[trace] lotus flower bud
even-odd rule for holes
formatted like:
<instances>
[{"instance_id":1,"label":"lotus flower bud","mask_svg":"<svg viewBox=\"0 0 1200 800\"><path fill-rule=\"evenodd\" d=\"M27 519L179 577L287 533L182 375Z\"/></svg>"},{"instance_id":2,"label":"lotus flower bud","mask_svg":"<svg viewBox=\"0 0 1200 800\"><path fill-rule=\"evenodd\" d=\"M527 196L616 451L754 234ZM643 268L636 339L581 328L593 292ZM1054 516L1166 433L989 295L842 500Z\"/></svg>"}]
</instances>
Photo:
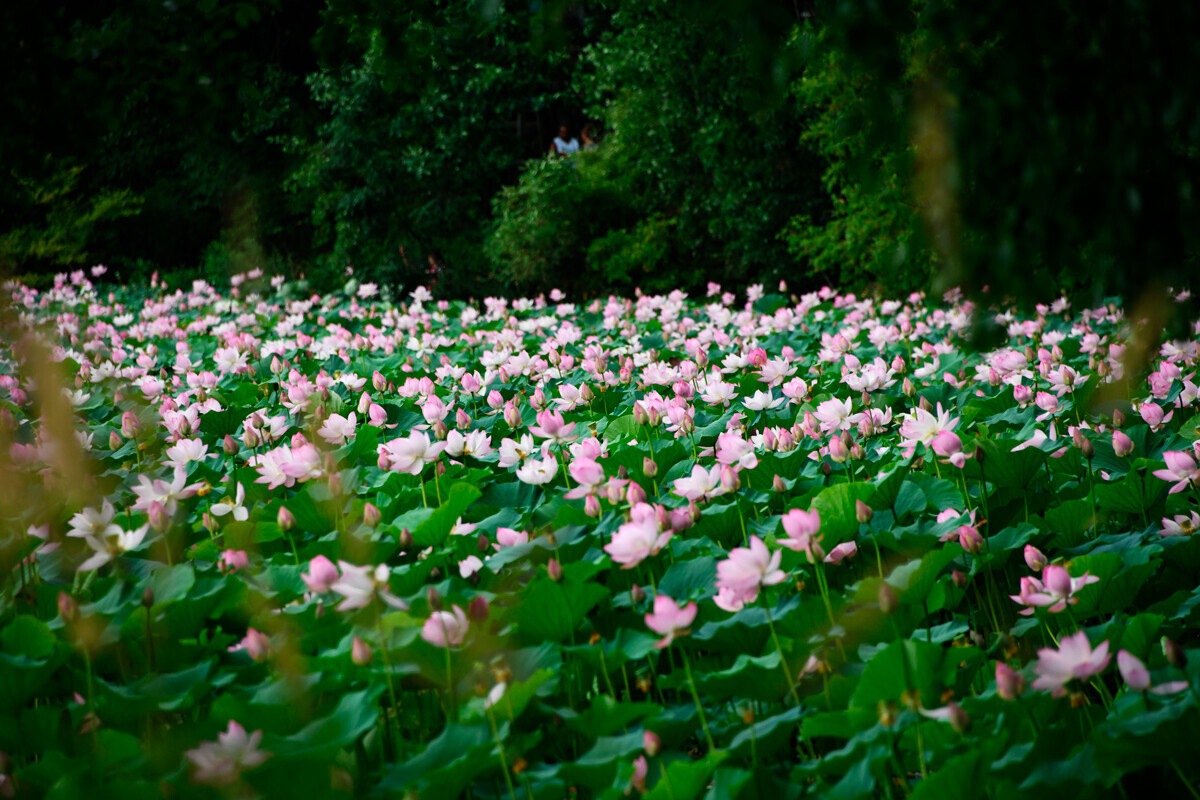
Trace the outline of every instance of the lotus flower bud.
<instances>
[{"instance_id":1,"label":"lotus flower bud","mask_svg":"<svg viewBox=\"0 0 1200 800\"><path fill-rule=\"evenodd\" d=\"M373 372L372 379L372 385L375 391L381 393L385 392L388 387L387 379L377 370Z\"/></svg>"},{"instance_id":2,"label":"lotus flower bud","mask_svg":"<svg viewBox=\"0 0 1200 800\"><path fill-rule=\"evenodd\" d=\"M981 465L985 462L986 454L981 445L977 445L974 450L973 457L975 459L976 463Z\"/></svg>"},{"instance_id":3,"label":"lotus flower bud","mask_svg":"<svg viewBox=\"0 0 1200 800\"><path fill-rule=\"evenodd\" d=\"M150 505L148 512L149 519L151 527L158 533L162 533L168 530L171 524L171 520L162 503L158 501L154 501Z\"/></svg>"},{"instance_id":4,"label":"lotus flower bud","mask_svg":"<svg viewBox=\"0 0 1200 800\"><path fill-rule=\"evenodd\" d=\"M397 536L397 540L398 544L402 549L406 550L412 547L414 543L413 537L411 533L407 528L403 528Z\"/></svg>"},{"instance_id":5,"label":"lotus flower bud","mask_svg":"<svg viewBox=\"0 0 1200 800\"><path fill-rule=\"evenodd\" d=\"M961 735L966 733L970 726L970 719L966 711L961 708L957 703L951 701L947 706L949 713L949 721L953 730Z\"/></svg>"},{"instance_id":6,"label":"lotus flower bud","mask_svg":"<svg viewBox=\"0 0 1200 800\"><path fill-rule=\"evenodd\" d=\"M370 665L373 659L373 651L370 645L355 634L352 641L352 648L351 650L352 660L355 665L362 667Z\"/></svg>"},{"instance_id":7,"label":"lotus flower bud","mask_svg":"<svg viewBox=\"0 0 1200 800\"><path fill-rule=\"evenodd\" d=\"M1026 545L1024 549L1024 558L1029 569L1035 572L1040 572L1045 569L1048 563L1047 557L1037 548L1032 545Z\"/></svg>"},{"instance_id":8,"label":"lotus flower bud","mask_svg":"<svg viewBox=\"0 0 1200 800\"><path fill-rule=\"evenodd\" d=\"M832 472L832 468L829 462L823 461L820 466L820 470L825 477L829 477Z\"/></svg>"},{"instance_id":9,"label":"lotus flower bud","mask_svg":"<svg viewBox=\"0 0 1200 800\"><path fill-rule=\"evenodd\" d=\"M504 399L500 392L496 390L491 390L488 394L486 400L488 407L495 411L502 409L504 405Z\"/></svg>"},{"instance_id":10,"label":"lotus flower bud","mask_svg":"<svg viewBox=\"0 0 1200 800\"><path fill-rule=\"evenodd\" d=\"M472 621L479 622L487 621L490 611L489 601L483 595L478 595L469 602L467 609L467 615Z\"/></svg>"},{"instance_id":11,"label":"lotus flower bud","mask_svg":"<svg viewBox=\"0 0 1200 800\"><path fill-rule=\"evenodd\" d=\"M426 598L429 606L432 611L438 611L442 610L443 606L442 598L440 594L434 586L428 586L426 592Z\"/></svg>"},{"instance_id":12,"label":"lotus flower bud","mask_svg":"<svg viewBox=\"0 0 1200 800\"><path fill-rule=\"evenodd\" d=\"M273 356L269 366L271 373L276 376L280 375L285 371L286 367L279 357L277 355Z\"/></svg>"},{"instance_id":13,"label":"lotus flower bud","mask_svg":"<svg viewBox=\"0 0 1200 800\"><path fill-rule=\"evenodd\" d=\"M905 376L902 385L902 391L905 396L911 398L916 395L916 387L908 376Z\"/></svg>"},{"instance_id":14,"label":"lotus flower bud","mask_svg":"<svg viewBox=\"0 0 1200 800\"><path fill-rule=\"evenodd\" d=\"M878 602L881 612L887 615L894 613L898 608L899 602L896 594L893 588L887 582L881 582L878 591Z\"/></svg>"},{"instance_id":15,"label":"lotus flower bud","mask_svg":"<svg viewBox=\"0 0 1200 800\"><path fill-rule=\"evenodd\" d=\"M138 433L142 430L142 425L140 419L131 411L127 411L122 414L121 423L121 434L127 439L136 437Z\"/></svg>"},{"instance_id":16,"label":"lotus flower bud","mask_svg":"<svg viewBox=\"0 0 1200 800\"><path fill-rule=\"evenodd\" d=\"M285 506L281 506L277 514L277 523L282 530L286 532L292 529L296 525L296 520L294 516Z\"/></svg>"},{"instance_id":17,"label":"lotus flower bud","mask_svg":"<svg viewBox=\"0 0 1200 800\"><path fill-rule=\"evenodd\" d=\"M71 595L64 591L60 591L57 597L57 604L59 613L63 620L68 623L72 622L77 618L79 609L77 600Z\"/></svg>"},{"instance_id":18,"label":"lotus flower bud","mask_svg":"<svg viewBox=\"0 0 1200 800\"><path fill-rule=\"evenodd\" d=\"M1014 670L1005 663L997 661L995 672L995 677L997 688L997 694L1006 701L1016 700L1024 691L1026 683L1024 676Z\"/></svg>"},{"instance_id":19,"label":"lotus flower bud","mask_svg":"<svg viewBox=\"0 0 1200 800\"><path fill-rule=\"evenodd\" d=\"M661 747L661 738L652 731L646 730L643 735L643 747L647 755L654 758L660 751Z\"/></svg>"},{"instance_id":20,"label":"lotus flower bud","mask_svg":"<svg viewBox=\"0 0 1200 800\"><path fill-rule=\"evenodd\" d=\"M545 409L547 404L547 399L541 387L538 387L530 398L530 405L538 411L541 411Z\"/></svg>"},{"instance_id":21,"label":"lotus flower bud","mask_svg":"<svg viewBox=\"0 0 1200 800\"><path fill-rule=\"evenodd\" d=\"M857 521L861 524L867 524L871 522L873 518L874 512L866 503L861 500L856 500L856 504L855 508Z\"/></svg>"},{"instance_id":22,"label":"lotus flower bud","mask_svg":"<svg viewBox=\"0 0 1200 800\"><path fill-rule=\"evenodd\" d=\"M630 595L631 603L635 606L646 600L646 592L637 584L633 584L630 589Z\"/></svg>"},{"instance_id":23,"label":"lotus flower bud","mask_svg":"<svg viewBox=\"0 0 1200 800\"><path fill-rule=\"evenodd\" d=\"M1124 426L1126 419L1125 415L1118 409L1114 409L1112 417L1114 427L1121 428Z\"/></svg>"},{"instance_id":24,"label":"lotus flower bud","mask_svg":"<svg viewBox=\"0 0 1200 800\"><path fill-rule=\"evenodd\" d=\"M968 552L975 554L981 551L983 546L983 539L975 526L969 525L963 525L958 528L957 532L960 545Z\"/></svg>"},{"instance_id":25,"label":"lotus flower bud","mask_svg":"<svg viewBox=\"0 0 1200 800\"><path fill-rule=\"evenodd\" d=\"M723 465L721 470L720 483L722 490L727 493L736 492L741 486L740 478L736 470L727 465Z\"/></svg>"},{"instance_id":26,"label":"lotus flower bud","mask_svg":"<svg viewBox=\"0 0 1200 800\"><path fill-rule=\"evenodd\" d=\"M439 419L434 422L431 426L431 429L439 441L444 440L446 437L448 432L448 428L444 421Z\"/></svg>"},{"instance_id":27,"label":"lotus flower bud","mask_svg":"<svg viewBox=\"0 0 1200 800\"><path fill-rule=\"evenodd\" d=\"M364 505L363 514L363 521L366 526L371 528L375 528L381 523L382 517L380 510L372 502L368 502Z\"/></svg>"},{"instance_id":28,"label":"lotus flower bud","mask_svg":"<svg viewBox=\"0 0 1200 800\"><path fill-rule=\"evenodd\" d=\"M514 402L510 400L504 407L504 421L510 428L515 430L521 426L522 422L522 418L520 412Z\"/></svg>"},{"instance_id":29,"label":"lotus flower bud","mask_svg":"<svg viewBox=\"0 0 1200 800\"><path fill-rule=\"evenodd\" d=\"M601 511L599 499L596 494L589 494L585 497L584 504L584 510L586 515L592 518L599 518Z\"/></svg>"},{"instance_id":30,"label":"lotus flower bud","mask_svg":"<svg viewBox=\"0 0 1200 800\"><path fill-rule=\"evenodd\" d=\"M830 458L837 463L843 463L849 459L850 455L849 451L841 437L834 436L830 438L828 449Z\"/></svg>"},{"instance_id":31,"label":"lotus flower bud","mask_svg":"<svg viewBox=\"0 0 1200 800\"><path fill-rule=\"evenodd\" d=\"M472 418L461 408L456 410L456 426L461 430L465 430L469 429L472 423Z\"/></svg>"},{"instance_id":32,"label":"lotus flower bud","mask_svg":"<svg viewBox=\"0 0 1200 800\"><path fill-rule=\"evenodd\" d=\"M109 444L110 450L117 450L123 445L123 441L117 430L111 430L109 437Z\"/></svg>"},{"instance_id":33,"label":"lotus flower bud","mask_svg":"<svg viewBox=\"0 0 1200 800\"><path fill-rule=\"evenodd\" d=\"M141 602L142 606L148 609L153 607L155 603L155 594L153 590L149 585L144 590L142 595Z\"/></svg>"},{"instance_id":34,"label":"lotus flower bud","mask_svg":"<svg viewBox=\"0 0 1200 800\"><path fill-rule=\"evenodd\" d=\"M786 490L786 485L783 478L777 474L773 475L772 485L773 491L777 494L783 494Z\"/></svg>"},{"instance_id":35,"label":"lotus flower bud","mask_svg":"<svg viewBox=\"0 0 1200 800\"><path fill-rule=\"evenodd\" d=\"M489 552L491 548L491 544L486 534L480 533L477 539L477 551L481 553Z\"/></svg>"},{"instance_id":36,"label":"lotus flower bud","mask_svg":"<svg viewBox=\"0 0 1200 800\"><path fill-rule=\"evenodd\" d=\"M856 442L850 447L849 452L850 458L853 460L859 461L863 460L865 456L865 452L861 444Z\"/></svg>"},{"instance_id":37,"label":"lotus flower bud","mask_svg":"<svg viewBox=\"0 0 1200 800\"><path fill-rule=\"evenodd\" d=\"M1120 430L1113 431L1112 443L1115 454L1119 457L1124 458L1129 456L1135 451L1135 446L1130 437Z\"/></svg>"},{"instance_id":38,"label":"lotus flower bud","mask_svg":"<svg viewBox=\"0 0 1200 800\"><path fill-rule=\"evenodd\" d=\"M651 457L644 457L643 462L643 472L646 477L653 478L657 475L658 470L657 463Z\"/></svg>"},{"instance_id":39,"label":"lotus flower bud","mask_svg":"<svg viewBox=\"0 0 1200 800\"><path fill-rule=\"evenodd\" d=\"M257 663L263 663L270 657L272 648L269 637L265 634L250 627L243 642L245 651L250 658Z\"/></svg>"},{"instance_id":40,"label":"lotus flower bud","mask_svg":"<svg viewBox=\"0 0 1200 800\"><path fill-rule=\"evenodd\" d=\"M952 570L951 577L952 582L958 589L965 589L968 582L968 578L967 575L959 570Z\"/></svg>"},{"instance_id":41,"label":"lotus flower bud","mask_svg":"<svg viewBox=\"0 0 1200 800\"><path fill-rule=\"evenodd\" d=\"M626 500L630 505L634 505L646 502L647 496L645 491L637 482L630 482L627 487L626 494Z\"/></svg>"},{"instance_id":42,"label":"lotus flower bud","mask_svg":"<svg viewBox=\"0 0 1200 800\"><path fill-rule=\"evenodd\" d=\"M552 557L547 564L547 571L550 578L556 582L560 582L563 578L563 567L557 559Z\"/></svg>"},{"instance_id":43,"label":"lotus flower bud","mask_svg":"<svg viewBox=\"0 0 1200 800\"><path fill-rule=\"evenodd\" d=\"M1171 638L1164 636L1161 640L1161 644L1164 655L1168 663L1172 666L1181 669L1186 665L1187 660L1186 655L1182 648Z\"/></svg>"}]
</instances>

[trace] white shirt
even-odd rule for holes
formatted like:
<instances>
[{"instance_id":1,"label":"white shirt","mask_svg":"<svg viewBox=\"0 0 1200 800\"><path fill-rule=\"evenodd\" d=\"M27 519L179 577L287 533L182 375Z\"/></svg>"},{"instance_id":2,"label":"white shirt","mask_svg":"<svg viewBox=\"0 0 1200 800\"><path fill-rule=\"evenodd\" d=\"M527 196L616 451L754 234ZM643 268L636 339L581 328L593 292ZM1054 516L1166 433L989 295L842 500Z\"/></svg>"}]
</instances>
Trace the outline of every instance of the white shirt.
<instances>
[{"instance_id":1,"label":"white shirt","mask_svg":"<svg viewBox=\"0 0 1200 800\"><path fill-rule=\"evenodd\" d=\"M553 141L557 153L561 155L572 154L579 151L579 142L574 138L565 141L560 137L555 137Z\"/></svg>"}]
</instances>

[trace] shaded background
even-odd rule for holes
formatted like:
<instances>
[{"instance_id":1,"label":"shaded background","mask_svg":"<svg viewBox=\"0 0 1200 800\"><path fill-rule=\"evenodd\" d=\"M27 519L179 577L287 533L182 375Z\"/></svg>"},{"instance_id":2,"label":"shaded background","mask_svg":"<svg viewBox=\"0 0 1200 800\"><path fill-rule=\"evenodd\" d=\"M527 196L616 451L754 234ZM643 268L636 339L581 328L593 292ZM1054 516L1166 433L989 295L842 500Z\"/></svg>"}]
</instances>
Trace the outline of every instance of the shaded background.
<instances>
[{"instance_id":1,"label":"shaded background","mask_svg":"<svg viewBox=\"0 0 1200 800\"><path fill-rule=\"evenodd\" d=\"M829 284L891 292L959 285L1039 301L1068 290L1090 303L1115 292L1134 299L1148 287L1183 286L1196 267L1197 146L1200 142L1200 8L1190 4L1105 0L1082 9L1068 2L907 2L561 2L314 0L110 0L106 2L18 4L0 18L0 66L7 77L0 105L0 266L35 283L62 271L104 262L122 280L213 278L258 267L307 278L316 289L338 285L348 271L395 287L434 283L446 297L563 288L581 296L629 290L695 289L711 278L731 286L787 278L794 289ZM569 161L545 156L558 124L591 125L600 147Z\"/></svg>"}]
</instances>

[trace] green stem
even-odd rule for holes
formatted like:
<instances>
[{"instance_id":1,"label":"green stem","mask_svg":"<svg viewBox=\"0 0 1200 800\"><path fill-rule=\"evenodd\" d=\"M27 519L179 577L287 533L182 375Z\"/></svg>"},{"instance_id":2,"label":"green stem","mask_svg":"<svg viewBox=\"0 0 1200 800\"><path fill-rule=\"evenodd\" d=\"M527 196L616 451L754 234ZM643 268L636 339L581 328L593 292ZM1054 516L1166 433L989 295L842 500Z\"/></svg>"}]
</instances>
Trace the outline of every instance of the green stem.
<instances>
[{"instance_id":1,"label":"green stem","mask_svg":"<svg viewBox=\"0 0 1200 800\"><path fill-rule=\"evenodd\" d=\"M382 624L382 617L380 614L377 618L377 629L382 659L384 663L385 675L392 709L398 717L399 711L399 705L394 687L388 644ZM400 734L397 720L394 747L394 755L399 758L400 748L399 750ZM391 727L391 712L384 716L388 726Z\"/></svg>"},{"instance_id":2,"label":"green stem","mask_svg":"<svg viewBox=\"0 0 1200 800\"><path fill-rule=\"evenodd\" d=\"M488 718L493 735L509 796L511 800L515 800L515 794L509 771L503 746L500 740L498 728L492 708L490 706L486 708Z\"/></svg>"},{"instance_id":3,"label":"green stem","mask_svg":"<svg viewBox=\"0 0 1200 800\"><path fill-rule=\"evenodd\" d=\"M679 648L682 656L686 675L691 693L699 715L704 735L710 752L715 752L717 749L710 733L701 701L697 691L690 665L690 660L683 648Z\"/></svg>"},{"instance_id":4,"label":"green stem","mask_svg":"<svg viewBox=\"0 0 1200 800\"><path fill-rule=\"evenodd\" d=\"M1187 778L1177 762L1172 758L1169 763L1179 778L1184 784L1193 798L1200 800L1200 795Z\"/></svg>"}]
</instances>

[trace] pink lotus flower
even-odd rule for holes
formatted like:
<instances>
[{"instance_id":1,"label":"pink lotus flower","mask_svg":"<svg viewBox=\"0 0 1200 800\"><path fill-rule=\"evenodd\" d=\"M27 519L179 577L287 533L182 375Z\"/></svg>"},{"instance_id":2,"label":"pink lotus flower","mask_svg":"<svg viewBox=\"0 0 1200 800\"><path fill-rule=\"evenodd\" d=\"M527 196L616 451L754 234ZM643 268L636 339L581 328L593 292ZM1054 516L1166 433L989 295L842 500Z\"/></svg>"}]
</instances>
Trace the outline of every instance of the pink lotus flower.
<instances>
[{"instance_id":1,"label":"pink lotus flower","mask_svg":"<svg viewBox=\"0 0 1200 800\"><path fill-rule=\"evenodd\" d=\"M537 414L536 420L537 424L530 426L529 430L536 436L548 440L553 443L564 443L570 441L577 437L571 435L576 423L566 423L561 413L550 411L542 411Z\"/></svg>"},{"instance_id":2,"label":"pink lotus flower","mask_svg":"<svg viewBox=\"0 0 1200 800\"><path fill-rule=\"evenodd\" d=\"M1152 686L1151 676L1144 663L1126 650L1120 650L1117 655L1118 668L1123 679L1131 690L1142 692L1149 692L1158 695L1172 694L1188 689L1188 681L1174 681Z\"/></svg>"},{"instance_id":3,"label":"pink lotus flower","mask_svg":"<svg viewBox=\"0 0 1200 800\"><path fill-rule=\"evenodd\" d=\"M529 542L529 533L505 527L499 527L497 530L497 539L498 543L497 550L501 547L511 547Z\"/></svg>"},{"instance_id":4,"label":"pink lotus flower","mask_svg":"<svg viewBox=\"0 0 1200 800\"><path fill-rule=\"evenodd\" d=\"M300 574L302 579L310 591L320 595L329 592L332 585L339 580L339 573L337 567L327 558L323 555L318 555L311 560L309 566L309 572Z\"/></svg>"},{"instance_id":5,"label":"pink lotus flower","mask_svg":"<svg viewBox=\"0 0 1200 800\"><path fill-rule=\"evenodd\" d=\"M423 639L436 647L452 648L462 644L469 628L469 622L463 609L456 604L452 606L452 611L434 611L424 624L421 633Z\"/></svg>"},{"instance_id":6,"label":"pink lotus flower","mask_svg":"<svg viewBox=\"0 0 1200 800\"><path fill-rule=\"evenodd\" d=\"M248 555L245 551L239 550L227 549L221 553L218 563L222 572L227 573L233 573L240 569L247 569L249 565L249 560Z\"/></svg>"},{"instance_id":7,"label":"pink lotus flower","mask_svg":"<svg viewBox=\"0 0 1200 800\"><path fill-rule=\"evenodd\" d=\"M1175 483L1168 492L1172 494L1181 491L1190 484L1200 480L1200 472L1194 459L1189 453L1182 451L1165 451L1163 457L1167 468L1153 471L1154 476L1166 481L1174 481Z\"/></svg>"},{"instance_id":8,"label":"pink lotus flower","mask_svg":"<svg viewBox=\"0 0 1200 800\"><path fill-rule=\"evenodd\" d=\"M708 470L698 464L693 467L690 477L675 479L673 492L677 495L689 500L696 500L709 499L723 494L724 490L721 485L721 476L722 468L719 463Z\"/></svg>"},{"instance_id":9,"label":"pink lotus flower","mask_svg":"<svg viewBox=\"0 0 1200 800\"><path fill-rule=\"evenodd\" d=\"M1033 669L1038 676L1032 684L1033 688L1050 691L1054 697L1060 697L1066 693L1066 684L1075 679L1084 680L1103 671L1107 666L1111 657L1108 652L1109 644L1106 640L1093 651L1085 631L1080 631L1072 636L1063 638L1058 649L1045 648L1038 651L1039 660Z\"/></svg>"},{"instance_id":10,"label":"pink lotus flower","mask_svg":"<svg viewBox=\"0 0 1200 800\"><path fill-rule=\"evenodd\" d=\"M342 596L344 600L337 606L337 611L348 611L367 607L377 596L386 606L407 611L408 605L390 592L389 582L391 573L386 564L381 564L373 568L368 566L360 566L339 560L338 564L342 576L330 585L330 590Z\"/></svg>"},{"instance_id":11,"label":"pink lotus flower","mask_svg":"<svg viewBox=\"0 0 1200 800\"><path fill-rule=\"evenodd\" d=\"M1158 531L1159 535L1164 537L1175 536L1190 536L1200 528L1200 514L1192 510L1191 514L1175 515L1173 519L1161 518L1163 528Z\"/></svg>"},{"instance_id":12,"label":"pink lotus flower","mask_svg":"<svg viewBox=\"0 0 1200 800\"><path fill-rule=\"evenodd\" d=\"M647 626L653 631L665 636L655 644L656 648L661 649L670 645L676 636L687 635L689 627L695 619L698 610L697 604L693 601L681 608L673 599L668 596L660 594L656 596L654 604L654 612L645 614L644 618Z\"/></svg>"},{"instance_id":13,"label":"pink lotus flower","mask_svg":"<svg viewBox=\"0 0 1200 800\"><path fill-rule=\"evenodd\" d=\"M647 557L657 554L671 539L673 531L669 529L664 531L656 508L646 503L638 503L631 510L631 521L623 524L603 548L610 556L614 562L620 564L623 569L630 569L636 566Z\"/></svg>"},{"instance_id":14,"label":"pink lotus flower","mask_svg":"<svg viewBox=\"0 0 1200 800\"><path fill-rule=\"evenodd\" d=\"M1017 699L1024 691L1026 682L1024 676L1015 671L1004 662L996 662L995 674L997 693L1003 700L1010 701Z\"/></svg>"},{"instance_id":15,"label":"pink lotus flower","mask_svg":"<svg viewBox=\"0 0 1200 800\"><path fill-rule=\"evenodd\" d=\"M427 434L420 431L413 431L406 437L400 437L378 446L378 452L381 459L387 462L389 469L396 472L419 475L427 464L435 462L446 447L446 442L431 442Z\"/></svg>"},{"instance_id":16,"label":"pink lotus flower","mask_svg":"<svg viewBox=\"0 0 1200 800\"><path fill-rule=\"evenodd\" d=\"M748 548L734 548L729 554L728 558L718 563L716 587L719 593L722 589L727 589L727 601L753 602L762 586L776 585L787 579L786 573L779 569L782 553L778 550L772 554L758 536L751 534Z\"/></svg>"},{"instance_id":17,"label":"pink lotus flower","mask_svg":"<svg viewBox=\"0 0 1200 800\"><path fill-rule=\"evenodd\" d=\"M1078 603L1078 598L1074 596L1083 586L1098 582L1099 578L1086 572L1078 578L1072 578L1064 567L1049 564L1043 571L1042 580L1030 577L1021 578L1021 593L1009 598L1027 607L1018 613L1028 616L1034 613L1034 607L1047 607L1051 613L1058 613L1066 609L1067 605Z\"/></svg>"},{"instance_id":18,"label":"pink lotus flower","mask_svg":"<svg viewBox=\"0 0 1200 800\"><path fill-rule=\"evenodd\" d=\"M236 721L231 720L225 732L218 734L217 742L205 742L185 754L195 769L193 776L197 783L224 787L237 781L242 772L259 767L273 754L258 749L264 732L258 730L249 735Z\"/></svg>"},{"instance_id":19,"label":"pink lotus flower","mask_svg":"<svg viewBox=\"0 0 1200 800\"><path fill-rule=\"evenodd\" d=\"M853 557L857 555L858 549L856 542L851 541L841 543L835 546L824 559L825 563L835 564L840 564L844 559Z\"/></svg>"},{"instance_id":20,"label":"pink lotus flower","mask_svg":"<svg viewBox=\"0 0 1200 800\"><path fill-rule=\"evenodd\" d=\"M337 414L331 414L318 431L318 435L328 443L332 445L344 445L349 438L353 437L356 429L357 421L356 413L352 412L348 417Z\"/></svg>"},{"instance_id":21,"label":"pink lotus flower","mask_svg":"<svg viewBox=\"0 0 1200 800\"><path fill-rule=\"evenodd\" d=\"M264 663L272 653L272 647L269 637L253 628L249 628L245 637L238 643L229 647L228 652L245 651L250 658L258 663Z\"/></svg>"},{"instance_id":22,"label":"pink lotus flower","mask_svg":"<svg viewBox=\"0 0 1200 800\"><path fill-rule=\"evenodd\" d=\"M818 510L806 511L799 509L792 509L782 516L781 522L788 538L777 539L776 543L793 551L806 553L810 564L825 558L825 553L819 544L823 537L819 532L821 523Z\"/></svg>"}]
</instances>

